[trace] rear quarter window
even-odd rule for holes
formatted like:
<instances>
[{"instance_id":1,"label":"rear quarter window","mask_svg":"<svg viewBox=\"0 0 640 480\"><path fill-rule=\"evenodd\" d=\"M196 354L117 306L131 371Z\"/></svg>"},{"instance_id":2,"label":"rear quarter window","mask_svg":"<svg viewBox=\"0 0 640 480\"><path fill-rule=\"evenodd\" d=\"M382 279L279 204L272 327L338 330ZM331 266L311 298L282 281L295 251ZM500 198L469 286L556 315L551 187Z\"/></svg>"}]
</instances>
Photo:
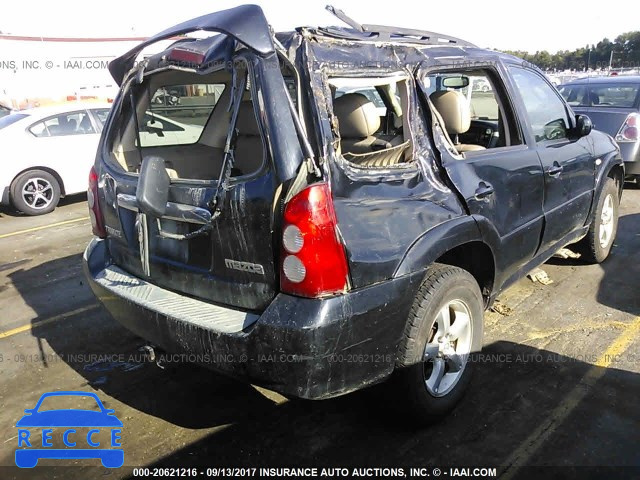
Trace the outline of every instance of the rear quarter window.
<instances>
[{"instance_id":1,"label":"rear quarter window","mask_svg":"<svg viewBox=\"0 0 640 480\"><path fill-rule=\"evenodd\" d=\"M637 104L638 92L640 88L640 84L589 84L589 97L592 107L613 107L632 108Z\"/></svg>"}]
</instances>

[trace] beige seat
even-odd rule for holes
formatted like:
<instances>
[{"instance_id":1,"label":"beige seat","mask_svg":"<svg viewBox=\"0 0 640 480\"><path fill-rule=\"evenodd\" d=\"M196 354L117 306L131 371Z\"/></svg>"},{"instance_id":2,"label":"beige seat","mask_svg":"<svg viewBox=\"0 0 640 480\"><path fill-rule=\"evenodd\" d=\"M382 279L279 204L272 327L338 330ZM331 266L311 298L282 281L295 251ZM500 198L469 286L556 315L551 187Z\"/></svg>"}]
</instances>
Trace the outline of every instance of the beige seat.
<instances>
[{"instance_id":1,"label":"beige seat","mask_svg":"<svg viewBox=\"0 0 640 480\"><path fill-rule=\"evenodd\" d=\"M239 108L236 126L238 133L235 150L235 166L240 172L234 172L234 176L250 174L258 170L262 165L264 154L264 149L260 129L257 122L252 102L249 100L241 103Z\"/></svg>"},{"instance_id":2,"label":"beige seat","mask_svg":"<svg viewBox=\"0 0 640 480\"><path fill-rule=\"evenodd\" d=\"M341 147L343 153L363 154L391 147L391 143L385 140L377 138L374 134L380 129L380 118L374 104L364 95L357 93L350 93L341 96L334 100L333 109L338 120L341 139Z\"/></svg>"},{"instance_id":3,"label":"beige seat","mask_svg":"<svg viewBox=\"0 0 640 480\"><path fill-rule=\"evenodd\" d=\"M470 108L466 99L459 91L451 90L453 91L437 91L430 95L430 99L432 103L441 117L447 132L452 138L453 143L456 149L459 153L474 151L485 150L485 147L474 144L461 144L458 140L458 135L465 133L469 130L471 119Z\"/></svg>"}]
</instances>

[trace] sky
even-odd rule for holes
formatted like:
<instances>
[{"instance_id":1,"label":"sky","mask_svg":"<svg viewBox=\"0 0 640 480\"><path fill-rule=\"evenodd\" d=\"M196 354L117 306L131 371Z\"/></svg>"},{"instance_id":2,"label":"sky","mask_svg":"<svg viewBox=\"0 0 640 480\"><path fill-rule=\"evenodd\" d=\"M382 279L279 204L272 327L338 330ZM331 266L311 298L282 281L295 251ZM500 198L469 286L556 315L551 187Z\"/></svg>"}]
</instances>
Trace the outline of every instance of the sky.
<instances>
[{"instance_id":1,"label":"sky","mask_svg":"<svg viewBox=\"0 0 640 480\"><path fill-rule=\"evenodd\" d=\"M253 1L262 7L269 21L277 31L290 29L300 25L336 25L342 23L323 8L329 1L360 23L382 24L423 29L459 37L483 47L534 52L538 50L572 50L597 42L606 36L611 40L623 32L640 29L640 2L631 1L618 8L607 8L604 2L544 0L522 2L502 0L458 0L454 2L407 0L403 3L397 0L295 0L280 1ZM152 2L140 0L106 0L101 2L77 1L25 0L4 2L0 10L0 31L16 35L78 37L149 36L184 20L215 11L239 5L238 1L192 0L177 2Z\"/></svg>"}]
</instances>

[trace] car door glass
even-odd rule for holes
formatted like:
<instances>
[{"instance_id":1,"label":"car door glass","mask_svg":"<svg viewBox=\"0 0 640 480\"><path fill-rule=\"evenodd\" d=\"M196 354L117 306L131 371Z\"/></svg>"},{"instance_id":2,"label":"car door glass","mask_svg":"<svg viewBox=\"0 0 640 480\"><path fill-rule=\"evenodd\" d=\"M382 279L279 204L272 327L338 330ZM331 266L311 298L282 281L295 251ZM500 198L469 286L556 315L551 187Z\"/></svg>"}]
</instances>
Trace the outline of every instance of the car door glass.
<instances>
[{"instance_id":1,"label":"car door glass","mask_svg":"<svg viewBox=\"0 0 640 480\"><path fill-rule=\"evenodd\" d=\"M589 106L589 98L587 94L587 90L586 86L580 85L566 85L559 88L559 91L567 103L572 106Z\"/></svg>"},{"instance_id":2,"label":"car door glass","mask_svg":"<svg viewBox=\"0 0 640 480\"><path fill-rule=\"evenodd\" d=\"M87 112L71 112L48 118L31 126L29 130L35 137L49 137L75 135L79 135L95 133L93 126Z\"/></svg>"},{"instance_id":3,"label":"car door glass","mask_svg":"<svg viewBox=\"0 0 640 480\"><path fill-rule=\"evenodd\" d=\"M109 114L110 110L105 108L103 109L93 109L92 112L94 116L98 121L100 129L102 129L103 128Z\"/></svg>"},{"instance_id":4,"label":"car door glass","mask_svg":"<svg viewBox=\"0 0 640 480\"><path fill-rule=\"evenodd\" d=\"M550 85L542 78L534 72L517 67L509 67L517 87L522 97L527 114L536 142L564 139L568 137L569 123L565 104Z\"/></svg>"}]
</instances>

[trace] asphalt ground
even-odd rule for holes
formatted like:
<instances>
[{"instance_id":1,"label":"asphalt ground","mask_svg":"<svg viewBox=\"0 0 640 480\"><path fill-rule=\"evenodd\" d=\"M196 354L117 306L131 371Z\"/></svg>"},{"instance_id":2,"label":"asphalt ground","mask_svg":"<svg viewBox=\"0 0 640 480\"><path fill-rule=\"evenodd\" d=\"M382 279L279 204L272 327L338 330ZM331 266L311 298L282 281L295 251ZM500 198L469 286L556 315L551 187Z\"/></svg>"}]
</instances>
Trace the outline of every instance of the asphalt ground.
<instances>
[{"instance_id":1,"label":"asphalt ground","mask_svg":"<svg viewBox=\"0 0 640 480\"><path fill-rule=\"evenodd\" d=\"M398 414L378 387L330 400L314 402L292 399L224 377L187 363L168 364L161 369L138 351L144 342L115 322L95 300L81 271L81 255L91 236L85 197L68 198L50 215L26 218L5 209L0 214L0 478L120 479L140 473L138 467L155 468L168 466L197 467L197 476L224 476L227 472L206 467L333 466L353 467L378 466L428 467L421 474L434 476L433 467L442 467L441 476L456 476L449 466L494 466L503 478L640 478L640 189L630 187L623 195L617 239L610 258L602 265L584 265L578 260L553 259L542 267L554 282L548 286L523 279L499 297L503 313L486 312L483 356L477 358L475 375L465 398L451 415L432 427L417 430ZM107 408L112 408L123 424L122 441L126 461L121 469L105 469L95 460L41 460L35 469L15 468L14 455L18 440L16 423L44 392L56 390L95 392Z\"/></svg>"}]
</instances>

